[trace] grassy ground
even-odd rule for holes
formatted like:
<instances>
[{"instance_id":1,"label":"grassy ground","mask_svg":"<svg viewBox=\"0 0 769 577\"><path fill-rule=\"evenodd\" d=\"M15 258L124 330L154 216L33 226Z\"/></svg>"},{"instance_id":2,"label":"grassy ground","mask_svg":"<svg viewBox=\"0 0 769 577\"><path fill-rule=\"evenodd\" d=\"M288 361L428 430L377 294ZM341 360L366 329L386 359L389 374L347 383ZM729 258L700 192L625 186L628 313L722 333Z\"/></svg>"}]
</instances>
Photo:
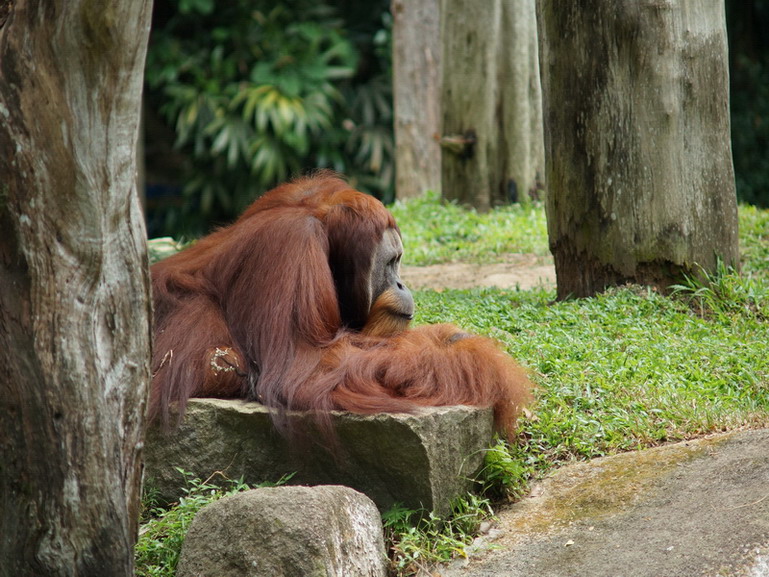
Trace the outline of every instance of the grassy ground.
<instances>
[{"instance_id":1,"label":"grassy ground","mask_svg":"<svg viewBox=\"0 0 769 577\"><path fill-rule=\"evenodd\" d=\"M518 442L512 446L499 441L488 454L481 482L482 493L494 500L522 495L531 481L562 464L727 430L769 425L769 212L740 206L741 275L722 269L709 276L709 283L690 281L682 284L671 297L639 286L616 288L593 298L555 303L555 292L482 289L463 291L416 291L417 323L453 322L469 330L496 337L513 357L530 370L537 387L536 402L527 417L521 420ZM548 253L544 209L511 207L484 215L441 204L434 198L427 197L392 208L403 232L407 264L429 264L458 260L493 262L510 252ZM436 538L427 538L435 526L424 526L421 531L402 531L394 540L393 557L402 575L412 574L420 557L438 560L447 554L445 548L435 551ZM470 533L453 531L453 538L468 541Z\"/></svg>"},{"instance_id":2,"label":"grassy ground","mask_svg":"<svg viewBox=\"0 0 769 577\"><path fill-rule=\"evenodd\" d=\"M769 214L751 207L740 207L742 276L723 270L712 276L710 285L693 282L682 287L670 298L641 287L616 288L594 298L554 303L554 292L483 289L467 291L417 291L417 323L450 322L498 338L511 354L530 370L539 388L532 418L522 421L522 454L531 467L526 474L537 474L559 463L577 458L588 458L737 427L769 425ZM407 239L407 256L413 251L407 235L412 234L425 244L410 263L437 262L453 259L455 254L482 254L490 262L505 252L546 252L543 209L510 208L483 216L451 206L445 209L434 199L422 199L414 204L397 205L394 209ZM455 250L448 252L439 242L443 238L468 239ZM505 230L523 230L520 244L505 242ZM485 234L472 236L479 222Z\"/></svg>"},{"instance_id":3,"label":"grassy ground","mask_svg":"<svg viewBox=\"0 0 769 577\"><path fill-rule=\"evenodd\" d=\"M454 204L442 204L434 193L428 193L424 196L404 202L397 202L390 208L400 227L406 249L403 264L408 265L424 265L457 261L487 263L499 261L502 255L509 253L523 253L541 255L548 255L547 228L544 211L541 206L522 207L518 205L505 206L484 214L462 208Z\"/></svg>"},{"instance_id":4,"label":"grassy ground","mask_svg":"<svg viewBox=\"0 0 769 577\"><path fill-rule=\"evenodd\" d=\"M531 480L564 463L742 427L769 427L769 211L740 207L742 276L723 270L711 276L709 285L695 282L682 285L672 297L664 296L641 287L618 288L593 298L554 303L555 292L484 289L464 291L416 291L417 323L453 322L469 330L495 337L530 373L537 386L536 402L522 422L518 442L512 446L500 442L490 451L482 478L482 494L490 499L520 495ZM500 209L485 215L443 204L429 196L392 207L406 243L405 264L428 264L458 260L493 263L507 253L547 254L546 226L543 207ZM491 501L471 495L458 504L457 515L446 523L433 523L427 518L414 528L412 511L393 510L385 519L392 542L394 565L401 575L411 574L420 561L441 560L460 552L480 520L488 515ZM140 574L167 575L145 567Z\"/></svg>"}]
</instances>

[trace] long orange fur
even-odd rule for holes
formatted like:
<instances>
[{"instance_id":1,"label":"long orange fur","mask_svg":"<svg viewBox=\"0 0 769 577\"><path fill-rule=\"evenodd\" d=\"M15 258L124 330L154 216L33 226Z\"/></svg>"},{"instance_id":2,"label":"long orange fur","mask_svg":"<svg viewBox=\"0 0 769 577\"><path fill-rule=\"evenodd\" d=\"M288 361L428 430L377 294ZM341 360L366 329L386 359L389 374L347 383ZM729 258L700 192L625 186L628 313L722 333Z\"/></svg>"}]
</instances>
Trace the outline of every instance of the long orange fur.
<instances>
[{"instance_id":1,"label":"long orange fur","mask_svg":"<svg viewBox=\"0 0 769 577\"><path fill-rule=\"evenodd\" d=\"M253 203L235 223L211 234L185 250L155 265L151 268L155 309L155 336L150 416L167 419L170 404L177 403L182 413L188 398L197 396L236 397L260 401L268 406L311 411L345 410L359 413L408 412L420 407L454 405L493 406L498 429L512 435L521 408L529 401L531 386L524 370L489 338L470 335L451 325L436 325L407 329L383 312L386 295L372 305L366 300L367 276L375 249L387 228L397 228L394 219L378 200L354 190L334 174L323 173L281 185Z\"/></svg>"}]
</instances>

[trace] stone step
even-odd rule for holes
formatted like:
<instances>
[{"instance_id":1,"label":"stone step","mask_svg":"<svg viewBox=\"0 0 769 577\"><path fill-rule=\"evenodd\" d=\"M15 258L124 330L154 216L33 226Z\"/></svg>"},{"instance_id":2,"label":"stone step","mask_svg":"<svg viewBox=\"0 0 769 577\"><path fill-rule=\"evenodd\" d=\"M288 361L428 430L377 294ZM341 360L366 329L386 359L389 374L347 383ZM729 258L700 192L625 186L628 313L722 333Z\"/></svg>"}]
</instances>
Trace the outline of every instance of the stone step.
<instances>
[{"instance_id":1,"label":"stone step","mask_svg":"<svg viewBox=\"0 0 769 577\"><path fill-rule=\"evenodd\" d=\"M331 413L334 436L323 435L309 413L290 413L284 416L289 430L300 433L288 438L274 429L270 408L238 400L190 399L182 424L166 432L156 427L148 432L145 449L145 486L156 492L161 502L177 501L185 480L177 467L201 479L218 479L217 470L231 479L242 479L249 484L274 481L293 473L290 483L305 485L334 484L351 487L367 495L383 511L397 503L412 509L425 508L443 516L449 513L452 499L465 493L472 485L472 479L482 465L484 453L492 441L493 418L491 410L460 406L425 408L414 414L381 414L365 416L341 412Z\"/></svg>"}]
</instances>

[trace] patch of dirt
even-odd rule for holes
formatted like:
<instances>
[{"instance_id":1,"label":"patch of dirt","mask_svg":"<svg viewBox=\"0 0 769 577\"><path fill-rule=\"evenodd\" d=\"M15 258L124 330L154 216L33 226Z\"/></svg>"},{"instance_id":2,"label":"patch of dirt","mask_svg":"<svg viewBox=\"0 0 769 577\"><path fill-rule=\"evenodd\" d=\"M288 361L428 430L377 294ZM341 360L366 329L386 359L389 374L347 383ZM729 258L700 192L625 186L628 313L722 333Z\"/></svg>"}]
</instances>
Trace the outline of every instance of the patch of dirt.
<instances>
[{"instance_id":1,"label":"patch of dirt","mask_svg":"<svg viewBox=\"0 0 769 577\"><path fill-rule=\"evenodd\" d=\"M552 258L526 254L505 255L503 262L488 264L479 264L459 262L424 266L402 266L401 275L405 284L413 289L431 288L436 290L447 289L467 289L477 287L517 288L524 290L540 287L551 288L555 287L556 279Z\"/></svg>"}]
</instances>

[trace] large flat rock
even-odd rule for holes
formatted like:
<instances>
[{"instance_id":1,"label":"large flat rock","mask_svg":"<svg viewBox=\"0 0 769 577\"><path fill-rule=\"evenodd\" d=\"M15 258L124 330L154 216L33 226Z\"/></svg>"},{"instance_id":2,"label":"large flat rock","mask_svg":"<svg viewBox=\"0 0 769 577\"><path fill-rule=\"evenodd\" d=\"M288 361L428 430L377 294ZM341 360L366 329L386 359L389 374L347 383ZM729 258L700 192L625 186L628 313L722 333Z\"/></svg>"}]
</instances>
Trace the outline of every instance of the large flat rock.
<instances>
[{"instance_id":1,"label":"large flat rock","mask_svg":"<svg viewBox=\"0 0 769 577\"><path fill-rule=\"evenodd\" d=\"M491 410L460 406L428 408L414 414L383 414L364 416L340 412L332 413L336 449L324 449L331 443L316 430L311 414L289 413L287 417L291 430L307 433L290 442L274 428L269 409L260 404L234 400L191 399L179 428L164 432L154 427L148 433L145 450L145 485L157 491L161 501L174 501L180 496L184 480L177 467L204 480L220 470L230 479L242 478L248 483L275 481L284 475L294 473L291 484L337 484L351 487L367 495L382 511L397 503L410 508L425 508L443 515L449 512L451 500L469 489L474 475L482 465L484 453L492 438L493 417Z\"/></svg>"},{"instance_id":2,"label":"large flat rock","mask_svg":"<svg viewBox=\"0 0 769 577\"><path fill-rule=\"evenodd\" d=\"M498 534L494 542L498 548L467 561L460 561L433 574L445 577L514 577L534 575L545 577L589 576L594 577L769 577L769 430L730 433L566 466L534 487L532 495L499 514Z\"/></svg>"}]
</instances>

